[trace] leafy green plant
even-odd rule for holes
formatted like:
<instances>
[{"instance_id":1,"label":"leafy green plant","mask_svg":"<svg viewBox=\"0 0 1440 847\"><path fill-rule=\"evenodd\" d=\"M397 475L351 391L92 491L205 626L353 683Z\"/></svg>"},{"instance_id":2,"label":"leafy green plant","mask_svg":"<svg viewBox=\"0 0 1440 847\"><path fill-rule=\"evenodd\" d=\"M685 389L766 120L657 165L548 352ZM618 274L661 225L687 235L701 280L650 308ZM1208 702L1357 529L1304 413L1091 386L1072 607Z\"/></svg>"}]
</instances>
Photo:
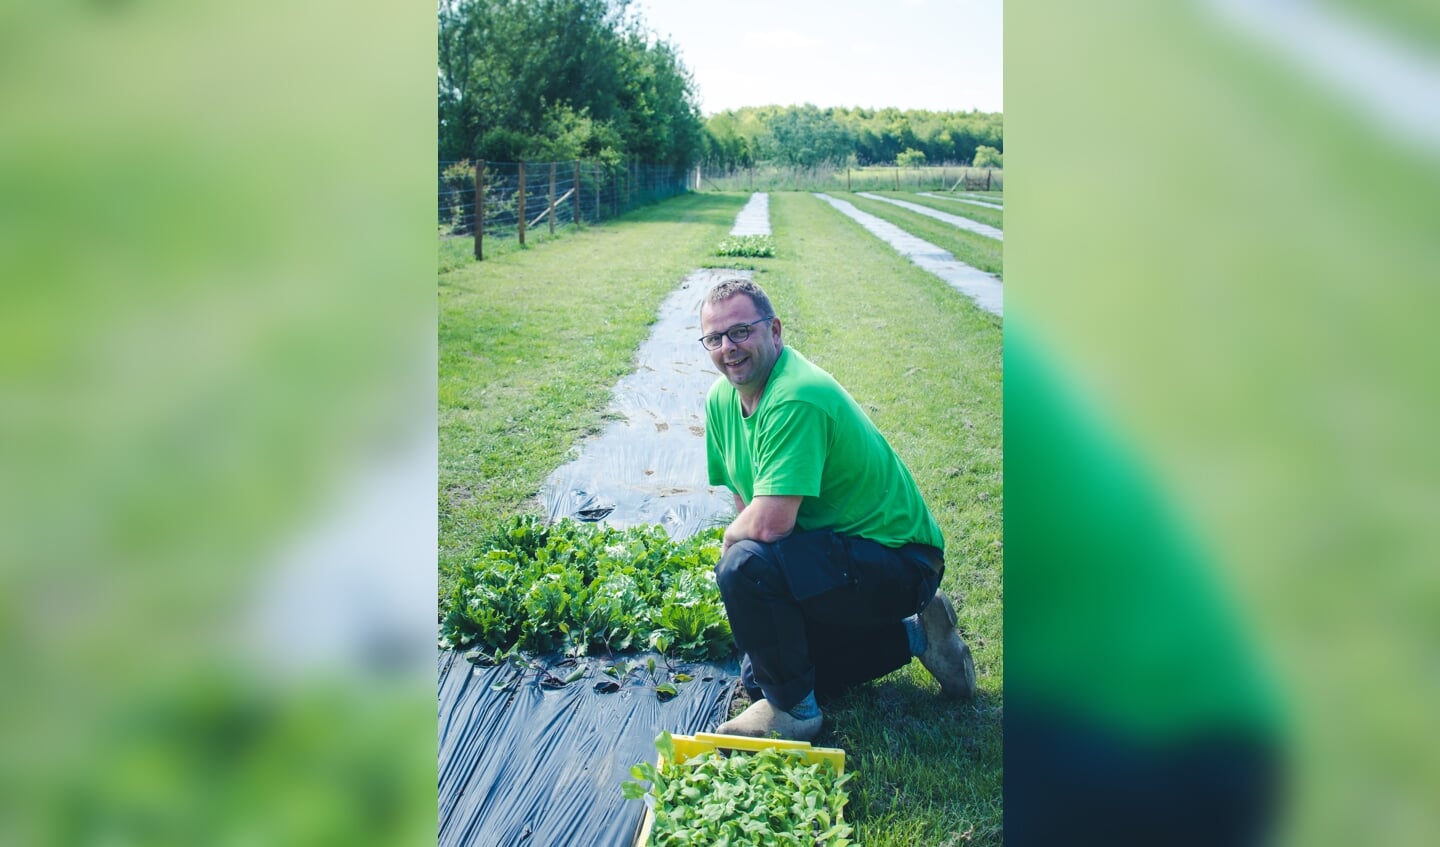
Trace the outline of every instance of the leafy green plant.
<instances>
[{"instance_id":1,"label":"leafy green plant","mask_svg":"<svg viewBox=\"0 0 1440 847\"><path fill-rule=\"evenodd\" d=\"M839 775L829 762L809 762L799 751L770 748L750 754L705 752L677 763L673 737L665 731L655 740L661 764L640 763L630 769L635 781L622 782L622 790L628 799L652 798L653 821L649 845L707 844L825 845L843 847L853 844L853 828L842 819L848 797L843 787L852 775ZM648 780L648 788L639 783Z\"/></svg>"},{"instance_id":2,"label":"leafy green plant","mask_svg":"<svg viewBox=\"0 0 1440 847\"><path fill-rule=\"evenodd\" d=\"M601 680L593 687L599 693L613 693L620 690L628 682L653 691L661 703L673 698L679 694L678 685L694 679L690 674L679 672L667 661L663 668L651 656L642 664L619 659L602 669L613 680Z\"/></svg>"},{"instance_id":3,"label":"leafy green plant","mask_svg":"<svg viewBox=\"0 0 1440 847\"><path fill-rule=\"evenodd\" d=\"M660 526L619 529L565 520L550 526L529 515L512 518L475 547L459 572L441 612L441 647L479 646L494 651L517 649L538 653L561 651L570 656L647 648L688 660L720 659L734 652L732 636L713 573L720 554L720 529L714 529L681 541L672 541Z\"/></svg>"},{"instance_id":4,"label":"leafy green plant","mask_svg":"<svg viewBox=\"0 0 1440 847\"><path fill-rule=\"evenodd\" d=\"M529 672L533 672L537 676L539 685L543 688L560 688L583 679L588 673L589 668L584 662L573 658L567 658L550 667L528 657L514 648L489 654L477 649L467 652L464 657L469 662L486 667L507 665L516 673L492 683L491 689L496 691L517 688ZM566 675L562 677L553 672L558 669L566 669Z\"/></svg>"},{"instance_id":5,"label":"leafy green plant","mask_svg":"<svg viewBox=\"0 0 1440 847\"><path fill-rule=\"evenodd\" d=\"M775 253L773 237L768 235L744 235L736 236L732 235L722 240L716 250L716 256L747 257L773 257Z\"/></svg>"}]
</instances>

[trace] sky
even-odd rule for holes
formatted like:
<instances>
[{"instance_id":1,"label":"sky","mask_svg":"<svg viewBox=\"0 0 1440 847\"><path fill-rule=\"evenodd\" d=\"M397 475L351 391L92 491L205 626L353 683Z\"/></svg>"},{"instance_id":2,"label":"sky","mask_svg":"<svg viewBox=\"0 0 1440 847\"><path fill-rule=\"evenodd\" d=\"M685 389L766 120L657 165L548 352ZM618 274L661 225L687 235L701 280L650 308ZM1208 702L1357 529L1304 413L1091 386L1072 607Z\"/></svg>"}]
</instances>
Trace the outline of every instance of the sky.
<instances>
[{"instance_id":1,"label":"sky","mask_svg":"<svg viewBox=\"0 0 1440 847\"><path fill-rule=\"evenodd\" d=\"M950 111L1003 111L1002 0L833 0L829 2L773 0L734 0L721 6L687 0L633 0L632 7L656 34L677 46L697 85L701 111L707 115L741 106L811 104L821 107L888 107Z\"/></svg>"}]
</instances>

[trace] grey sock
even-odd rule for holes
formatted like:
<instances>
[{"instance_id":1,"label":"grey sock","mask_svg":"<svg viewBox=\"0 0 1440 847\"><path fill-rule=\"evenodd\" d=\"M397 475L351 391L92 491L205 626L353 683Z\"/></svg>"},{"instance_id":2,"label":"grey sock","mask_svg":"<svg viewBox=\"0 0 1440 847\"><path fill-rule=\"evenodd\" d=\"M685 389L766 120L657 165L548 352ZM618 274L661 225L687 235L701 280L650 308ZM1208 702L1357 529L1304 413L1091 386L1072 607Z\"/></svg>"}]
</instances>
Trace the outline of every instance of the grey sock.
<instances>
[{"instance_id":1,"label":"grey sock","mask_svg":"<svg viewBox=\"0 0 1440 847\"><path fill-rule=\"evenodd\" d=\"M928 641L926 637L923 625L918 615L913 615L903 620L909 641L910 652L912 656L919 656L923 654L928 646Z\"/></svg>"},{"instance_id":2,"label":"grey sock","mask_svg":"<svg viewBox=\"0 0 1440 847\"><path fill-rule=\"evenodd\" d=\"M787 712L788 714L799 720L809 720L820 716L820 711L813 691Z\"/></svg>"}]
</instances>

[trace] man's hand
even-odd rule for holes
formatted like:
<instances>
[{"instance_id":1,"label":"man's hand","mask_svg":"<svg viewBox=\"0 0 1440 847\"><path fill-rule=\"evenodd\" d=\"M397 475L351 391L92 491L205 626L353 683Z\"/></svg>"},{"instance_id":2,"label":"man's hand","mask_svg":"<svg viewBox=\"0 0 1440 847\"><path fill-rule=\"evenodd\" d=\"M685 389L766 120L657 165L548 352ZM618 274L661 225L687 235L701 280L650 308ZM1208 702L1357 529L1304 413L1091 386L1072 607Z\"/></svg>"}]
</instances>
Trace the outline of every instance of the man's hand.
<instances>
[{"instance_id":1,"label":"man's hand","mask_svg":"<svg viewBox=\"0 0 1440 847\"><path fill-rule=\"evenodd\" d=\"M796 518L802 500L801 496L756 495L748 505L742 503L737 495L736 500L740 510L735 520L726 528L722 544L722 555L735 543L742 540L751 539L765 543L771 543L787 536L794 530Z\"/></svg>"}]
</instances>

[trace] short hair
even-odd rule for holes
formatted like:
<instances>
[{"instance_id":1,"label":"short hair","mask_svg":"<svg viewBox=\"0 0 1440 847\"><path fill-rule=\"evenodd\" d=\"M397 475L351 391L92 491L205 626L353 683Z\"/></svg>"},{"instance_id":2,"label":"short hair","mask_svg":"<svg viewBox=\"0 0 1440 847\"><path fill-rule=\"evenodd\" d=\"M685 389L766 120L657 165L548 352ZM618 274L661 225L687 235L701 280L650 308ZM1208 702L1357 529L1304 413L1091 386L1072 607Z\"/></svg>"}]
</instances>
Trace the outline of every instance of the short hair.
<instances>
[{"instance_id":1,"label":"short hair","mask_svg":"<svg viewBox=\"0 0 1440 847\"><path fill-rule=\"evenodd\" d=\"M744 295L750 298L762 319L774 318L775 314L772 304L762 288L752 280L741 278L729 278L720 281L708 291L702 304L717 304L737 295Z\"/></svg>"}]
</instances>

